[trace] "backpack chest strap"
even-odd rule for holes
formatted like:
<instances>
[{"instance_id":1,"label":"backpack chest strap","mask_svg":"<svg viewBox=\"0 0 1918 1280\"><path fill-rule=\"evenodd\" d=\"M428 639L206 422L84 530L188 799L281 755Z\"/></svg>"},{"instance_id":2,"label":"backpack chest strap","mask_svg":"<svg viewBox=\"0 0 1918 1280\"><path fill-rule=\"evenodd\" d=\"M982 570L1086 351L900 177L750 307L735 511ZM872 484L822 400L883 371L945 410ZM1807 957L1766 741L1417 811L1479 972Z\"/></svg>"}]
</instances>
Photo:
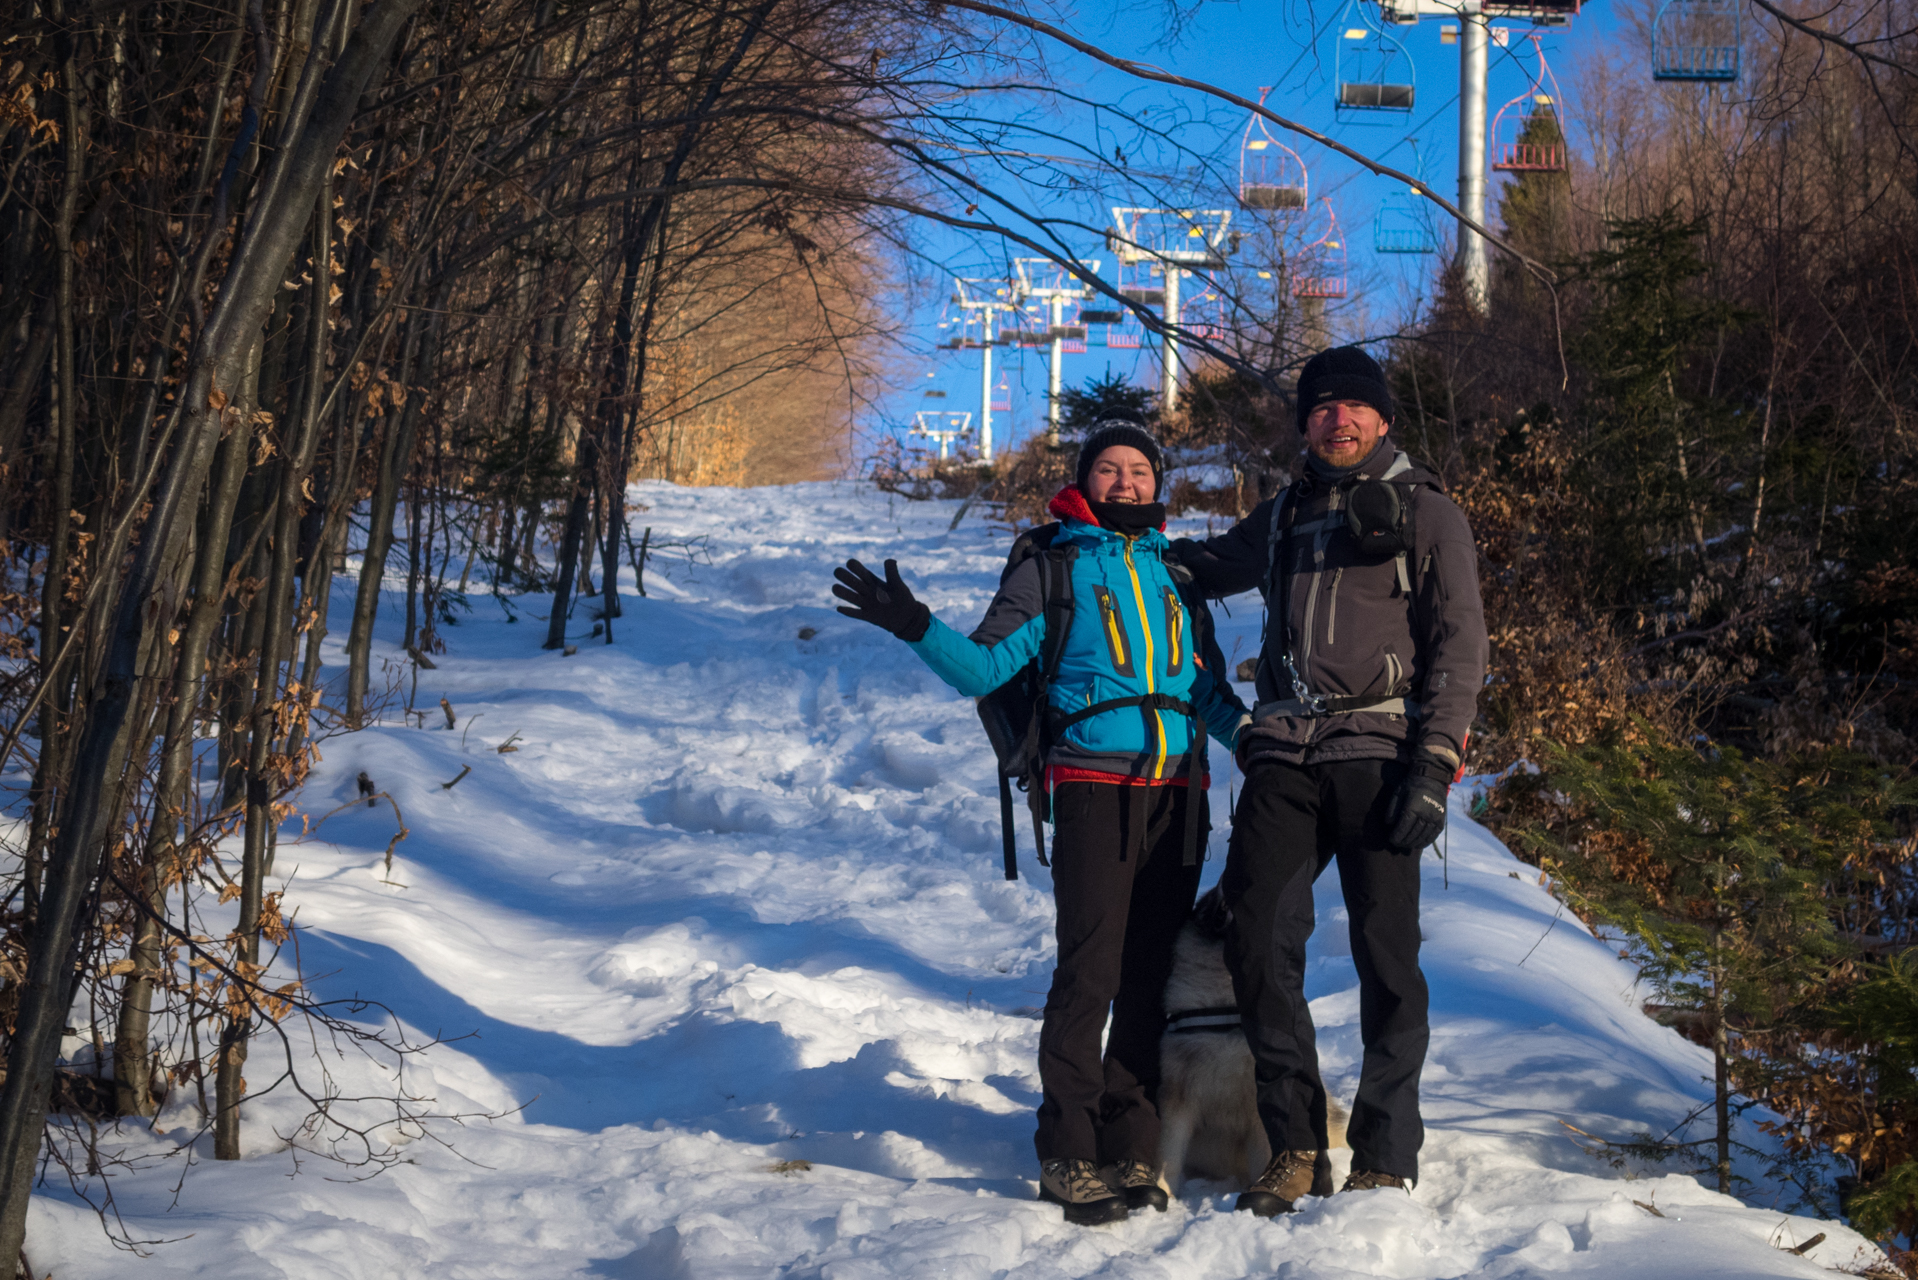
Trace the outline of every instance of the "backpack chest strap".
<instances>
[{"instance_id":1,"label":"backpack chest strap","mask_svg":"<svg viewBox=\"0 0 1918 1280\"><path fill-rule=\"evenodd\" d=\"M1189 716L1195 713L1189 702L1161 693L1154 693L1107 700L1066 714L1055 709L1050 720L1050 726L1055 736L1065 729L1106 712L1132 707L1139 707L1151 711L1167 711Z\"/></svg>"},{"instance_id":2,"label":"backpack chest strap","mask_svg":"<svg viewBox=\"0 0 1918 1280\"><path fill-rule=\"evenodd\" d=\"M1316 695L1308 699L1299 698L1280 700L1258 704L1253 712L1255 722L1269 717L1290 718L1315 718L1333 715L1364 713L1394 714L1410 717L1419 714L1419 704L1404 697L1380 699L1371 695Z\"/></svg>"}]
</instances>

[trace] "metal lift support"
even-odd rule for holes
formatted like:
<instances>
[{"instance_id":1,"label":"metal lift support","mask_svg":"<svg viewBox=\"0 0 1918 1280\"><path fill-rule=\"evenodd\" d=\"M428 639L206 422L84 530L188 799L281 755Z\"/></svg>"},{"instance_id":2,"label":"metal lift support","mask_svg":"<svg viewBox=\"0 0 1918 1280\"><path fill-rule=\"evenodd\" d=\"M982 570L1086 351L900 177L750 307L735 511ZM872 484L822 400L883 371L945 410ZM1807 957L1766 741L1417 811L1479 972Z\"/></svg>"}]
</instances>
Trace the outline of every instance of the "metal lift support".
<instances>
[{"instance_id":1,"label":"metal lift support","mask_svg":"<svg viewBox=\"0 0 1918 1280\"><path fill-rule=\"evenodd\" d=\"M1019 300L1032 299L1048 306L1049 386L1047 418L1047 442L1056 446L1059 442L1060 399L1062 392L1062 360L1067 340L1084 341L1088 332L1086 324L1067 325L1063 319L1066 301L1082 302L1095 297L1095 291L1083 280L1048 258L1014 258L1016 277L1015 297ZM1101 267L1098 259L1091 259L1083 264L1095 276Z\"/></svg>"},{"instance_id":2,"label":"metal lift support","mask_svg":"<svg viewBox=\"0 0 1918 1280\"><path fill-rule=\"evenodd\" d=\"M1016 281L1000 278L973 278L955 277L955 292L951 301L965 311L979 314L982 326L981 412L978 436L981 462L991 463L993 459L992 417L994 392L992 377L995 314L1016 312L1018 305L1012 298Z\"/></svg>"},{"instance_id":3,"label":"metal lift support","mask_svg":"<svg viewBox=\"0 0 1918 1280\"><path fill-rule=\"evenodd\" d=\"M909 435L923 437L936 441L938 448L938 459L943 462L948 459L951 442L970 434L971 413L962 411L943 411L923 410L915 413L915 426L909 431Z\"/></svg>"},{"instance_id":4,"label":"metal lift support","mask_svg":"<svg viewBox=\"0 0 1918 1280\"><path fill-rule=\"evenodd\" d=\"M1163 359L1161 406L1166 412L1177 408L1180 370L1177 335L1180 315L1180 279L1196 270L1217 271L1225 267L1225 257L1235 246L1227 231L1233 214L1229 209L1188 209L1113 207L1113 226L1106 231L1107 246L1123 265L1154 264L1162 269L1164 282L1162 313L1166 328L1162 341Z\"/></svg>"}]
</instances>

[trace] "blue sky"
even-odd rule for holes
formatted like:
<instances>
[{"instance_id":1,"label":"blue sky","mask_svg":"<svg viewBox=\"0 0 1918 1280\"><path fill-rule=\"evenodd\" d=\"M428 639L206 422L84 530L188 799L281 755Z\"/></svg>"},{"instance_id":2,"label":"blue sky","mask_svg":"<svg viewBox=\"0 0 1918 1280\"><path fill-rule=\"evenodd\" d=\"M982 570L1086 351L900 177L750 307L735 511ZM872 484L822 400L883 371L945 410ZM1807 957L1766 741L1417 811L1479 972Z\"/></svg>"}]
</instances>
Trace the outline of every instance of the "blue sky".
<instances>
[{"instance_id":1,"label":"blue sky","mask_svg":"<svg viewBox=\"0 0 1918 1280\"><path fill-rule=\"evenodd\" d=\"M1417 87L1416 107L1409 115L1374 113L1379 125L1341 120L1334 108L1335 60L1342 33L1360 25L1350 5L1321 0L1203 4L1175 39L1165 39L1162 9L1155 2L1081 14L1069 29L1111 51L1254 98L1270 85L1269 108L1398 168L1417 173L1449 200L1457 194L1459 46L1441 43L1442 18L1426 17L1414 26L1395 28ZM1101 156L1134 142L1127 159L1155 177L1141 184L1125 203L1231 204L1248 114L1192 93L1138 81L1054 45L1047 54L1054 73L1090 100L1122 102L1170 140L1155 146L1125 130L1109 132L1110 117L1075 106L1065 110L1027 98L1006 103L1009 111L1068 140L1089 143L1096 133ZM1280 133L1298 151L1308 170L1314 221L1322 225L1326 196L1344 232L1350 297L1331 312L1335 337L1350 338L1388 328L1413 310L1450 248L1452 226L1441 217L1435 224L1442 243L1437 255L1375 254L1373 219L1379 205L1405 188L1302 138ZM936 350L955 311L939 306L947 289L913 312L912 338L918 364L885 407L889 422L909 422L917 408L979 411L979 352ZM1015 442L1043 426L1047 374L1045 350L994 349L996 384L1002 374L1013 408L994 415L994 436L1003 448L1009 427ZM1616 17L1603 2L1587 5L1569 28L1539 28L1544 52L1575 118L1577 65L1616 36ZM929 228L922 243L929 265L968 275L1005 275L1017 249ZM1508 45L1490 49L1489 110L1526 91L1537 68L1527 22L1494 18L1511 32ZM1065 357L1065 382L1074 386L1110 367L1156 387L1159 355L1150 343L1136 351L1098 349ZM1107 223L1113 194L1040 193L1028 182L1027 198L1050 214L1076 213L1088 222ZM1089 233L1077 250L1104 259L1103 276L1113 278L1111 257ZM1492 215L1501 176L1492 173Z\"/></svg>"}]
</instances>

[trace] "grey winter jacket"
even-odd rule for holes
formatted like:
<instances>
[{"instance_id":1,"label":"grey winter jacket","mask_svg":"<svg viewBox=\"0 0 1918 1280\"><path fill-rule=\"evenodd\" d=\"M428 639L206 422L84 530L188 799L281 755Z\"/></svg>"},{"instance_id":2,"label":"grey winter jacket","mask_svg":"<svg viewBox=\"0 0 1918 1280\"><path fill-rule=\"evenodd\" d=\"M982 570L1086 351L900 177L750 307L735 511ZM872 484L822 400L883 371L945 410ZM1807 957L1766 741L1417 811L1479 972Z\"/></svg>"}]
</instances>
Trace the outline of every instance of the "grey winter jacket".
<instances>
[{"instance_id":1,"label":"grey winter jacket","mask_svg":"<svg viewBox=\"0 0 1918 1280\"><path fill-rule=\"evenodd\" d=\"M1309 694L1387 703L1392 709L1304 715L1284 660L1284 629L1269 615L1258 669L1255 719L1242 748L1249 757L1271 756L1294 763L1403 758L1425 746L1456 762L1462 750L1488 663L1488 644L1476 574L1477 552L1463 511L1442 493L1436 478L1390 447L1380 449L1356 475L1331 483L1307 467L1299 481L1216 538L1175 542L1173 552L1209 596L1226 596L1258 587L1272 610L1278 603L1266 577L1275 502L1289 505L1279 509L1289 555L1272 576L1286 573L1293 663ZM1388 474L1410 500L1411 549L1404 561L1412 592L1405 592L1397 560L1367 561L1346 522L1346 497L1357 482Z\"/></svg>"}]
</instances>

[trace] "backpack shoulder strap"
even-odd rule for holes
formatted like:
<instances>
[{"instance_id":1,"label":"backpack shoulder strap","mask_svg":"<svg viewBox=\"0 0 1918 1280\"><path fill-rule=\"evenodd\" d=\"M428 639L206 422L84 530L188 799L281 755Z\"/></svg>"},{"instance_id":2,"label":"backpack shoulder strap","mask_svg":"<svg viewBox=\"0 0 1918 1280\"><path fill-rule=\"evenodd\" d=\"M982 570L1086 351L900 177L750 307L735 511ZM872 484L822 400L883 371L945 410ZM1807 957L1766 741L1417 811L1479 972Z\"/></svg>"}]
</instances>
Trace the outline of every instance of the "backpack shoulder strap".
<instances>
[{"instance_id":1,"label":"backpack shoulder strap","mask_svg":"<svg viewBox=\"0 0 1918 1280\"><path fill-rule=\"evenodd\" d=\"M1289 505L1292 486L1288 485L1274 496L1267 538L1267 562L1264 584L1268 597L1273 583L1279 545L1283 531L1285 509Z\"/></svg>"},{"instance_id":2,"label":"backpack shoulder strap","mask_svg":"<svg viewBox=\"0 0 1918 1280\"><path fill-rule=\"evenodd\" d=\"M1049 547L1042 553L1041 583L1045 628L1040 657L1041 693L1055 678L1074 614L1074 601L1072 587L1072 569L1079 549L1075 544L1057 548Z\"/></svg>"},{"instance_id":3,"label":"backpack shoulder strap","mask_svg":"<svg viewBox=\"0 0 1918 1280\"><path fill-rule=\"evenodd\" d=\"M1009 551L1007 561L1001 575L1002 587L1016 569L1027 560L1049 550L1062 529L1062 522L1055 521L1044 525L1035 526L1018 536Z\"/></svg>"}]
</instances>

